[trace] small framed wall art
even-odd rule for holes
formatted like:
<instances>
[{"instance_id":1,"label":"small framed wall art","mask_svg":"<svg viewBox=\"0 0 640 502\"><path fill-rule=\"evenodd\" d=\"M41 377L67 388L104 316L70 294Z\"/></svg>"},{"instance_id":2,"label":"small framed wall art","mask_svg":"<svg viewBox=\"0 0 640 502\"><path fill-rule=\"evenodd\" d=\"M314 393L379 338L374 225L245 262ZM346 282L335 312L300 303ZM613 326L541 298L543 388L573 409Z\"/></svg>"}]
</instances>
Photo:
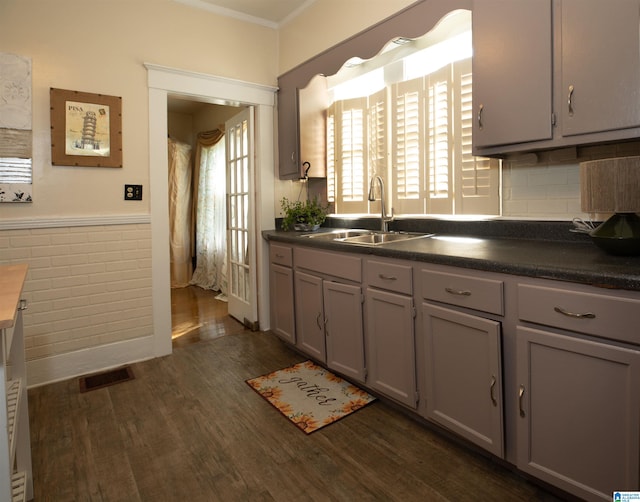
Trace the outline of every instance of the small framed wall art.
<instances>
[{"instance_id":1,"label":"small framed wall art","mask_svg":"<svg viewBox=\"0 0 640 502\"><path fill-rule=\"evenodd\" d=\"M51 88L50 93L51 123L51 152L53 165L99 167L122 167L122 126L121 97Z\"/></svg>"}]
</instances>

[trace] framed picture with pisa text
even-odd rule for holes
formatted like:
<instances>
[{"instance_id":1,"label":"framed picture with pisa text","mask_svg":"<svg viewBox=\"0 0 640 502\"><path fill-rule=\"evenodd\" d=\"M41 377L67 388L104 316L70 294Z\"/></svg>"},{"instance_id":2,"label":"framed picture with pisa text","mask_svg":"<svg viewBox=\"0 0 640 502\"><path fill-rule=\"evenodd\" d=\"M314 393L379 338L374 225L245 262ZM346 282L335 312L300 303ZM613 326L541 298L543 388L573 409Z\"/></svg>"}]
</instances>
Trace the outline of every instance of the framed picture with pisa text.
<instances>
[{"instance_id":1,"label":"framed picture with pisa text","mask_svg":"<svg viewBox=\"0 0 640 502\"><path fill-rule=\"evenodd\" d=\"M122 167L122 101L121 97L67 90L50 88L51 134L52 165L98 167Z\"/></svg>"}]
</instances>

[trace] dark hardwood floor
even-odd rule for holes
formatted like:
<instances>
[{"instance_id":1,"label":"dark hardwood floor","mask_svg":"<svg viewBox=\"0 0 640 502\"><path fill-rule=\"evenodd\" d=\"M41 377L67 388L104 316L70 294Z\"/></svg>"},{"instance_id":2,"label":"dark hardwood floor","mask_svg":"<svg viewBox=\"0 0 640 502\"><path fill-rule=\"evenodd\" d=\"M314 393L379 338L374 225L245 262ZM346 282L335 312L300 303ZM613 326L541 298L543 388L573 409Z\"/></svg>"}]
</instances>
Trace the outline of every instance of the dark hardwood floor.
<instances>
[{"instance_id":1,"label":"dark hardwood floor","mask_svg":"<svg viewBox=\"0 0 640 502\"><path fill-rule=\"evenodd\" d=\"M395 501L558 501L555 497L486 458L448 440L380 401L308 436L291 424L246 384L245 380L305 360L269 333L247 331L226 315L226 305L217 305L217 321L203 321L202 307L192 325L201 324L175 339L173 355L131 365L136 379L81 394L77 378L29 390L35 499L41 501ZM196 291L191 292L197 302L211 303ZM174 312L174 325L190 322Z\"/></svg>"}]
</instances>

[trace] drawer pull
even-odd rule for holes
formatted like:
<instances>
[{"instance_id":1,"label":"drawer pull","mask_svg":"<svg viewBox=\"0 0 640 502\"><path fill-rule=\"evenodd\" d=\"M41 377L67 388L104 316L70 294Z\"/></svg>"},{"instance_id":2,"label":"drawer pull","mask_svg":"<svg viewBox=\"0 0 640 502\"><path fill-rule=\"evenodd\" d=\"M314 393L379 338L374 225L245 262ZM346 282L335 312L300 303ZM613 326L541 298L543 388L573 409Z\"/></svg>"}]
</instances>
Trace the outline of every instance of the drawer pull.
<instances>
[{"instance_id":1,"label":"drawer pull","mask_svg":"<svg viewBox=\"0 0 640 502\"><path fill-rule=\"evenodd\" d=\"M495 387L497 382L495 375L492 375L492 377L490 387L490 397L493 405L495 408L498 404L494 394Z\"/></svg>"},{"instance_id":2,"label":"drawer pull","mask_svg":"<svg viewBox=\"0 0 640 502\"><path fill-rule=\"evenodd\" d=\"M567 311L564 309L558 306L554 307L554 311L561 314L566 316L569 317L581 319L592 319L597 318L595 314L589 312L585 313L576 313Z\"/></svg>"},{"instance_id":3,"label":"drawer pull","mask_svg":"<svg viewBox=\"0 0 640 502\"><path fill-rule=\"evenodd\" d=\"M451 288L447 287L446 286L445 291L451 294L459 296L471 296L471 291L465 290L458 290Z\"/></svg>"},{"instance_id":4,"label":"drawer pull","mask_svg":"<svg viewBox=\"0 0 640 502\"><path fill-rule=\"evenodd\" d=\"M285 256L281 254L277 254L276 252L275 257L278 259L283 259Z\"/></svg>"},{"instance_id":5,"label":"drawer pull","mask_svg":"<svg viewBox=\"0 0 640 502\"><path fill-rule=\"evenodd\" d=\"M397 278L396 276L392 276L380 273L379 275L378 273L378 277L383 280L389 280L393 281L397 280Z\"/></svg>"},{"instance_id":6,"label":"drawer pull","mask_svg":"<svg viewBox=\"0 0 640 502\"><path fill-rule=\"evenodd\" d=\"M525 417L525 412L523 406L523 400L525 391L525 387L522 385L520 385L518 394L519 406L519 413L521 417Z\"/></svg>"}]
</instances>

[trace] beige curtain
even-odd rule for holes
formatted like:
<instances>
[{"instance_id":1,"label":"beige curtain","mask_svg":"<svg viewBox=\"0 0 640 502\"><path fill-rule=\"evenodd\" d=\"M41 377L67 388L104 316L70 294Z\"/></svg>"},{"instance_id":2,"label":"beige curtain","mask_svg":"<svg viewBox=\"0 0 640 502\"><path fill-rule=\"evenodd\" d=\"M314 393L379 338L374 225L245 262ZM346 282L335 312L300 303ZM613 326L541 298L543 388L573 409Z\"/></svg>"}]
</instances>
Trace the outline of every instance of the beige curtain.
<instances>
[{"instance_id":1,"label":"beige curtain","mask_svg":"<svg viewBox=\"0 0 640 502\"><path fill-rule=\"evenodd\" d=\"M168 144L169 170L169 212L170 234L170 254L171 288L177 288L184 287L188 285L192 275L192 231L193 227L192 220L192 177L191 152L192 148L190 145L169 139Z\"/></svg>"},{"instance_id":2,"label":"beige curtain","mask_svg":"<svg viewBox=\"0 0 640 502\"><path fill-rule=\"evenodd\" d=\"M199 133L196 154L196 179L194 183L197 188L194 197L196 232L196 268L190 283L201 287L221 292L221 299L226 299L227 285L226 238L226 164L224 143L223 138L224 134L221 130Z\"/></svg>"}]
</instances>

